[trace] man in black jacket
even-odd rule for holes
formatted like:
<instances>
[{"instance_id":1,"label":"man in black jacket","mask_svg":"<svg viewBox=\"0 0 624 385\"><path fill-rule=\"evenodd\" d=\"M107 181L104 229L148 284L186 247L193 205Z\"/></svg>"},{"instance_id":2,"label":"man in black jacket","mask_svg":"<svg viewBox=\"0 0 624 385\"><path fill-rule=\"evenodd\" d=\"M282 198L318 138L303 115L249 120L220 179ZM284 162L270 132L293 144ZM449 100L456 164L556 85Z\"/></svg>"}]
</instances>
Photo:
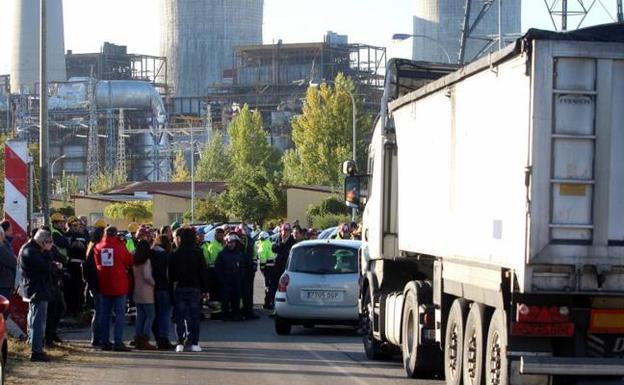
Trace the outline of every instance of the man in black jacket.
<instances>
[{"instance_id":1,"label":"man in black jacket","mask_svg":"<svg viewBox=\"0 0 624 385\"><path fill-rule=\"evenodd\" d=\"M240 305L241 299L244 257L240 244L240 238L234 233L230 233L225 238L226 246L218 255L215 264L216 275L219 280L223 314L223 321L241 320L240 309Z\"/></svg>"},{"instance_id":2,"label":"man in black jacket","mask_svg":"<svg viewBox=\"0 0 624 385\"><path fill-rule=\"evenodd\" d=\"M183 352L185 345L190 345L190 350L194 352L201 352L202 350L199 344L200 320L200 302L201 294L206 292L208 287L207 276L207 268L203 253L196 243L196 237L194 231L189 228L184 228L176 233L176 241L177 249L173 253L169 263L169 280L174 290L174 300L176 327L178 342L175 352Z\"/></svg>"},{"instance_id":3,"label":"man in black jacket","mask_svg":"<svg viewBox=\"0 0 624 385\"><path fill-rule=\"evenodd\" d=\"M269 298L273 301L277 289L280 277L284 273L288 259L289 254L291 249L296 242L291 233L291 227L290 223L284 223L281 228L280 237L277 242L273 247L273 250L276 254L273 280L269 289Z\"/></svg>"},{"instance_id":4,"label":"man in black jacket","mask_svg":"<svg viewBox=\"0 0 624 385\"><path fill-rule=\"evenodd\" d=\"M14 287L16 271L17 260L10 246L8 246L5 242L6 235L2 227L0 227L0 294L9 300ZM5 319L8 314L5 313Z\"/></svg>"},{"instance_id":5,"label":"man in black jacket","mask_svg":"<svg viewBox=\"0 0 624 385\"><path fill-rule=\"evenodd\" d=\"M22 280L21 284L24 301L29 302L28 323L29 342L31 345L31 361L49 361L48 357L44 354L44 347L45 327L47 315L47 308L51 295L50 287L51 283L52 264L51 251L53 245L53 241L51 233L45 230L38 230L33 237L20 251L20 267L22 275Z\"/></svg>"},{"instance_id":6,"label":"man in black jacket","mask_svg":"<svg viewBox=\"0 0 624 385\"><path fill-rule=\"evenodd\" d=\"M260 318L255 313L253 309L253 296L254 280L257 269L257 263L255 255L255 247L253 239L247 235L247 228L243 223L237 226L235 231L239 238L240 247L243 257L241 268L241 296L243 308L242 317L246 320L251 320Z\"/></svg>"}]
</instances>

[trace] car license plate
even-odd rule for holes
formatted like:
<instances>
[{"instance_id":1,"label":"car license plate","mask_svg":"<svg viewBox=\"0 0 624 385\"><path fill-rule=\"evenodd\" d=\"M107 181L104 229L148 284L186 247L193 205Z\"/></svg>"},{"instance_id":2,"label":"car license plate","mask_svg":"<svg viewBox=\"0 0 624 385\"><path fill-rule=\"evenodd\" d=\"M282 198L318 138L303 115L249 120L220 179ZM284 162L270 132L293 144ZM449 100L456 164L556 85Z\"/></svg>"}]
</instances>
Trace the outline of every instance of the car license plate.
<instances>
[{"instance_id":1,"label":"car license plate","mask_svg":"<svg viewBox=\"0 0 624 385\"><path fill-rule=\"evenodd\" d=\"M301 293L302 300L307 301L313 301L336 302L340 302L344 301L344 291L328 290L303 290Z\"/></svg>"}]
</instances>

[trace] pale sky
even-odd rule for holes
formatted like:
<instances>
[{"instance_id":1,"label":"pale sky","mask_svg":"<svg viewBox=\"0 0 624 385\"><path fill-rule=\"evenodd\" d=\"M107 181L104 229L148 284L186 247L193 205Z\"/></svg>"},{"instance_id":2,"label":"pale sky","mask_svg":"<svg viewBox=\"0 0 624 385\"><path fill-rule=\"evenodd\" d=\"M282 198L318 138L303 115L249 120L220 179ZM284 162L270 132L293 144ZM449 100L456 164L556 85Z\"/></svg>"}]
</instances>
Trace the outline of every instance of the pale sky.
<instances>
[{"instance_id":1,"label":"pale sky","mask_svg":"<svg viewBox=\"0 0 624 385\"><path fill-rule=\"evenodd\" d=\"M270 43L282 39L284 43L322 41L324 33L329 30L349 35L349 41L388 47L388 57L408 55L410 42L399 43L391 42L392 33L410 33L412 29L412 8L415 0L265 0L264 31L264 43ZM127 46L130 53L159 55L159 29L158 0L64 0L65 36L65 49L72 49L75 53L98 52L104 41ZM522 25L523 32L531 27L553 29L543 0L523 0ZM10 21L9 2L17 0L0 0L0 74L8 74L10 59ZM585 21L584 26L614 21L616 0L600 0Z\"/></svg>"}]
</instances>

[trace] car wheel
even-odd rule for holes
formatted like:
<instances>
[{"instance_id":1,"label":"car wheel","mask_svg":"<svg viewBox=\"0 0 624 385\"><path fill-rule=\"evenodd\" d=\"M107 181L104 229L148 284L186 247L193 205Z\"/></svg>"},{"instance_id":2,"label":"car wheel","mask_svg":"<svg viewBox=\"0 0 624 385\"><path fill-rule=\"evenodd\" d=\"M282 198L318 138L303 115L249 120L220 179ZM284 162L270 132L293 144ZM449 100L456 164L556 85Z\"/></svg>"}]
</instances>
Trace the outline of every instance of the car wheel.
<instances>
[{"instance_id":1,"label":"car wheel","mask_svg":"<svg viewBox=\"0 0 624 385\"><path fill-rule=\"evenodd\" d=\"M471 305L467 318L463 344L463 381L464 385L482 385L484 380L484 358L485 338L487 330L486 325L485 306L476 302Z\"/></svg>"},{"instance_id":2,"label":"car wheel","mask_svg":"<svg viewBox=\"0 0 624 385\"><path fill-rule=\"evenodd\" d=\"M508 370L508 359L505 353L507 345L507 335L505 319L505 314L503 310L499 309L494 312L489 327L486 345L485 368L485 381L486 385L509 385Z\"/></svg>"},{"instance_id":3,"label":"car wheel","mask_svg":"<svg viewBox=\"0 0 624 385\"><path fill-rule=\"evenodd\" d=\"M275 318L275 330L278 335L288 335L291 333L292 325L287 321L277 316Z\"/></svg>"},{"instance_id":4,"label":"car wheel","mask_svg":"<svg viewBox=\"0 0 624 385\"><path fill-rule=\"evenodd\" d=\"M380 360L388 357L389 356L382 351L382 344L380 341L376 340L373 334L373 322L372 318L373 314L373 307L371 299L370 292L367 290L364 300L363 307L363 311L360 316L361 330L365 352L368 359L373 360Z\"/></svg>"},{"instance_id":5,"label":"car wheel","mask_svg":"<svg viewBox=\"0 0 624 385\"><path fill-rule=\"evenodd\" d=\"M446 385L460 385L462 378L462 364L463 342L466 302L461 299L456 299L453 303L450 309L447 320L444 343L444 365Z\"/></svg>"}]
</instances>

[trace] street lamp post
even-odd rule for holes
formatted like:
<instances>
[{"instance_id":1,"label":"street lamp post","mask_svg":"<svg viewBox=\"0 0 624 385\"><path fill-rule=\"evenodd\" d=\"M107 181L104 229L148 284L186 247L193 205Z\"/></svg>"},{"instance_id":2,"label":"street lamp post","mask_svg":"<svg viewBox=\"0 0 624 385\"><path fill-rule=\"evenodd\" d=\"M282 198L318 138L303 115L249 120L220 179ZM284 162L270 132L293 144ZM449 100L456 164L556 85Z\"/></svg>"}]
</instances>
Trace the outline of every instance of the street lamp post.
<instances>
[{"instance_id":1,"label":"street lamp post","mask_svg":"<svg viewBox=\"0 0 624 385\"><path fill-rule=\"evenodd\" d=\"M42 211L44 218L44 223L50 226L49 211L49 185L48 154L49 150L48 135L48 111L47 94L48 90L47 85L47 4L46 0L40 0L40 95L40 144L39 159L41 174L41 180L40 191Z\"/></svg>"},{"instance_id":2,"label":"street lamp post","mask_svg":"<svg viewBox=\"0 0 624 385\"><path fill-rule=\"evenodd\" d=\"M350 98L352 103L352 155L353 161L357 163L356 155L357 155L356 149L357 145L356 139L357 115L357 110L355 98L353 94L348 88L343 89L346 91ZM352 216L351 218L353 222L356 220L357 212L357 208L353 207L352 210ZM318 87L320 84L310 82L310 86L314 87ZM331 83L335 84L335 81L323 81L327 83Z\"/></svg>"},{"instance_id":3,"label":"street lamp post","mask_svg":"<svg viewBox=\"0 0 624 385\"><path fill-rule=\"evenodd\" d=\"M57 162L62 159L66 158L66 155L64 154L55 159L50 165L50 174L51 174L50 178L51 180L54 179L54 167Z\"/></svg>"},{"instance_id":4,"label":"street lamp post","mask_svg":"<svg viewBox=\"0 0 624 385\"><path fill-rule=\"evenodd\" d=\"M447 59L449 64L453 64L452 63L450 56L448 52L442 45L439 41L435 39L425 35L417 34L407 34L397 33L392 36L392 39L396 41L402 41L411 38L422 38L430 41L436 44L436 45L445 55Z\"/></svg>"}]
</instances>

